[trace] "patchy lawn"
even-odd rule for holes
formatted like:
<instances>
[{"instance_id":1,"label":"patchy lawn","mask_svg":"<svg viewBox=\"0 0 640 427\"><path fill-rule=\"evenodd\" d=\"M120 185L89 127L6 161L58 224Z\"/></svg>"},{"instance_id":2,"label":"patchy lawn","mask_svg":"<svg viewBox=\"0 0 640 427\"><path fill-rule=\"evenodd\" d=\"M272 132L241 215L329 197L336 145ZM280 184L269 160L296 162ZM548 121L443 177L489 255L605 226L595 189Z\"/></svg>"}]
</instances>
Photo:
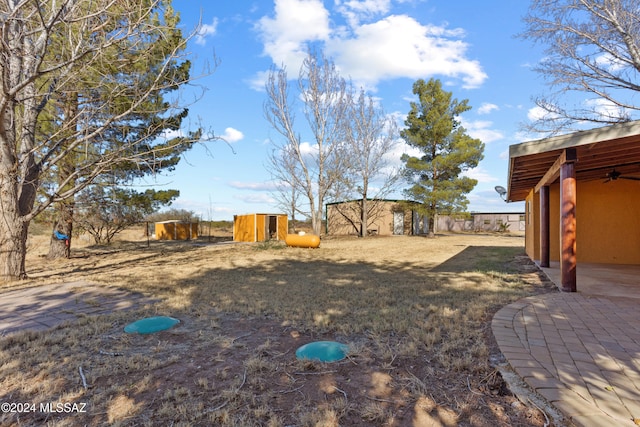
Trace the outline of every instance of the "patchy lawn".
<instances>
[{"instance_id":1,"label":"patchy lawn","mask_svg":"<svg viewBox=\"0 0 640 427\"><path fill-rule=\"evenodd\" d=\"M101 283L149 295L161 301L142 310L88 318L41 333L31 332L0 338L0 401L33 403L54 402L85 404L85 412L36 412L0 414L0 425L39 425L64 426L91 425L350 426L485 426L544 425L546 417L535 408L528 408L511 395L494 366L502 360L489 328L492 316L500 307L526 296L556 290L523 255L522 237L487 235L443 235L436 238L407 237L324 239L319 250L288 248L278 244L211 244L202 242L124 242L109 248L88 246L75 250L72 259L49 262L39 256L47 243L33 242L28 267L32 278L18 286L31 286L79 280ZM297 360L294 353L299 346L315 340L336 340L349 345L349 357L333 364ZM126 335L122 328L134 319L165 314L182 320L175 329L150 335Z\"/></svg>"}]
</instances>

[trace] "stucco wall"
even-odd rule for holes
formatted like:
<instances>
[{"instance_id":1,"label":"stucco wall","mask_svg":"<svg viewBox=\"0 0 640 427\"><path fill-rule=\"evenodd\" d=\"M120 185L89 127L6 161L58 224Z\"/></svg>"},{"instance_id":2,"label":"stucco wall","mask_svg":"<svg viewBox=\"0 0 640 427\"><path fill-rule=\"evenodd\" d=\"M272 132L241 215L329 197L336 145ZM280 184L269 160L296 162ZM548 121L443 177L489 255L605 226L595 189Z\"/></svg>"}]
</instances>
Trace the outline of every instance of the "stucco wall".
<instances>
[{"instance_id":1,"label":"stucco wall","mask_svg":"<svg viewBox=\"0 0 640 427\"><path fill-rule=\"evenodd\" d=\"M599 181L593 181L578 183L577 224L577 261L622 264L640 264L640 182L620 179L606 183Z\"/></svg>"},{"instance_id":2,"label":"stucco wall","mask_svg":"<svg viewBox=\"0 0 640 427\"><path fill-rule=\"evenodd\" d=\"M578 262L622 264L640 264L640 182L620 179L608 183L598 180L577 183L576 234L576 254ZM526 200L527 209L532 206L531 216L527 211L527 218L531 218L531 223L526 223L525 244L526 253L533 259L539 260L539 194L531 192ZM560 261L560 205L559 184L552 184L550 188L550 261Z\"/></svg>"},{"instance_id":3,"label":"stucco wall","mask_svg":"<svg viewBox=\"0 0 640 427\"><path fill-rule=\"evenodd\" d=\"M353 201L336 204L327 204L327 232L331 235L357 235L360 222L358 217L359 213L356 202ZM376 206L370 214L367 229L370 234L383 235L394 235L394 212L403 212L402 207L395 201L369 201L368 206L371 210L373 203ZM412 220L412 214L410 210L404 211L403 226L403 234L411 234Z\"/></svg>"}]
</instances>

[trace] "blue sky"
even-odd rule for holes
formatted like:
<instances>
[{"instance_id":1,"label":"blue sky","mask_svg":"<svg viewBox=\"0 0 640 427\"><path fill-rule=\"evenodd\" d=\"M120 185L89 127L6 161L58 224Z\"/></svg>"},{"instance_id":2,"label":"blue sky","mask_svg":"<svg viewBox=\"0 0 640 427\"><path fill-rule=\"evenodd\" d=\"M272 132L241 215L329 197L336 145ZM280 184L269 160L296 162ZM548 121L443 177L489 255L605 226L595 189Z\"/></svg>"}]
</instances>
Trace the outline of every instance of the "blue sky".
<instances>
[{"instance_id":1,"label":"blue sky","mask_svg":"<svg viewBox=\"0 0 640 427\"><path fill-rule=\"evenodd\" d=\"M509 145L540 137L523 133L520 126L537 114L532 98L544 92L541 78L530 68L542 58L542 50L515 36L523 30L522 18L528 6L527 1L495 0L480 2L473 0L448 1L436 0L346 0L174 1L186 35L200 25L198 35L191 40L188 49L193 63L192 77L200 77L181 93L183 101L191 104L189 119L193 128L198 124L227 140L226 144L220 141L190 150L174 172L147 183L180 190L181 194L172 207L195 211L205 219L233 219L234 214L279 211L271 193L273 183L265 167L266 157L272 146L268 141L279 137L264 118L262 107L265 100L264 75L272 65L286 65L290 77L296 77L308 43L323 47L326 55L332 58L344 77L365 88L380 101L386 112L404 119L410 108L413 82L419 78L439 78L456 99L468 99L473 109L460 116L468 133L485 142L485 157L478 167L467 174L480 182L469 196L469 211L522 211L521 203L505 204L493 188L507 183ZM214 63L214 56L220 61L213 73L206 72ZM404 149L398 147L398 160Z\"/></svg>"}]
</instances>

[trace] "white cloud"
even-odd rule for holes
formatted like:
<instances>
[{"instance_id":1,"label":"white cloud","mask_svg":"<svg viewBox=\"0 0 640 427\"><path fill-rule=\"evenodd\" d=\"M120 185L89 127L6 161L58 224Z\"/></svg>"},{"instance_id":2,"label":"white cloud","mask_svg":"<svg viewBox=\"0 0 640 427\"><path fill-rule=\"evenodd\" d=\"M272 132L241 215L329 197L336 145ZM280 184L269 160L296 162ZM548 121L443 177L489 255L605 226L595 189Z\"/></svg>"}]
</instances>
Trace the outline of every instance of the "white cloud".
<instances>
[{"instance_id":1,"label":"white cloud","mask_svg":"<svg viewBox=\"0 0 640 427\"><path fill-rule=\"evenodd\" d=\"M616 58L609 54L603 54L596 58L596 64L600 67L612 73L615 73L620 71L627 67L627 64L620 60L621 59Z\"/></svg>"},{"instance_id":2,"label":"white cloud","mask_svg":"<svg viewBox=\"0 0 640 427\"><path fill-rule=\"evenodd\" d=\"M301 64L307 53L307 45L319 42L324 44L325 53L334 60L341 73L355 81L358 86L373 87L381 80L399 78L425 78L440 76L461 81L464 88L474 88L481 85L488 77L477 60L469 59L467 53L469 45L463 41L465 30L458 28L450 29L445 25L438 26L421 23L408 15L391 15L375 20L390 11L390 0L336 1L336 11L346 17L347 26L330 25L335 22L321 0L275 0L275 17L263 17L256 26L264 45L264 53L278 66L284 65L292 77L296 76Z\"/></svg>"},{"instance_id":3,"label":"white cloud","mask_svg":"<svg viewBox=\"0 0 640 427\"><path fill-rule=\"evenodd\" d=\"M195 37L195 43L203 46L207 43L206 42L207 37L214 36L217 30L218 18L214 18L211 24L202 24L197 30Z\"/></svg>"},{"instance_id":4,"label":"white cloud","mask_svg":"<svg viewBox=\"0 0 640 427\"><path fill-rule=\"evenodd\" d=\"M478 114L482 115L489 114L493 111L498 111L499 107L495 104L489 103L484 103L479 107L478 112Z\"/></svg>"},{"instance_id":5,"label":"white cloud","mask_svg":"<svg viewBox=\"0 0 640 427\"><path fill-rule=\"evenodd\" d=\"M551 114L544 109L538 106L535 107L531 108L528 111L527 116L528 120L529 120L533 122L534 121L540 120Z\"/></svg>"},{"instance_id":6,"label":"white cloud","mask_svg":"<svg viewBox=\"0 0 640 427\"><path fill-rule=\"evenodd\" d=\"M505 203L494 189L490 189L488 190L475 190L466 196L470 201L469 208L469 212L510 212L519 213L524 212L524 203Z\"/></svg>"},{"instance_id":7,"label":"white cloud","mask_svg":"<svg viewBox=\"0 0 640 427\"><path fill-rule=\"evenodd\" d=\"M597 115L608 118L614 118L625 117L627 116L626 111L624 108L617 105L610 101L602 98L598 98L585 101L586 106Z\"/></svg>"},{"instance_id":8,"label":"white cloud","mask_svg":"<svg viewBox=\"0 0 640 427\"><path fill-rule=\"evenodd\" d=\"M313 145L308 142L302 142L300 145L300 152L301 152L303 156L316 155L316 157L319 153L319 145L317 144L313 144Z\"/></svg>"},{"instance_id":9,"label":"white cloud","mask_svg":"<svg viewBox=\"0 0 640 427\"><path fill-rule=\"evenodd\" d=\"M161 133L161 137L168 140L185 136L183 131L179 129L176 130L166 129Z\"/></svg>"},{"instance_id":10,"label":"white cloud","mask_svg":"<svg viewBox=\"0 0 640 427\"><path fill-rule=\"evenodd\" d=\"M548 136L548 134L531 131L525 130L522 130L515 132L512 138L518 143L531 141L540 139ZM508 159L508 152L506 157Z\"/></svg>"},{"instance_id":11,"label":"white cloud","mask_svg":"<svg viewBox=\"0 0 640 427\"><path fill-rule=\"evenodd\" d=\"M273 191L277 189L277 183L272 181L266 182L250 182L232 181L228 183L230 187L241 190L262 191Z\"/></svg>"},{"instance_id":12,"label":"white cloud","mask_svg":"<svg viewBox=\"0 0 640 427\"><path fill-rule=\"evenodd\" d=\"M389 11L391 2L390 0L350 0L344 1L336 0L337 9L345 18L349 23L351 27L353 27L359 24L361 20L370 18L377 15L386 13Z\"/></svg>"},{"instance_id":13,"label":"white cloud","mask_svg":"<svg viewBox=\"0 0 640 427\"><path fill-rule=\"evenodd\" d=\"M279 66L283 65L295 75L306 55L306 42L319 41L328 39L330 33L329 22L329 14L321 0L275 0L275 17L264 17L259 20L257 28L261 34L264 44L264 53L272 58L273 63Z\"/></svg>"},{"instance_id":14,"label":"white cloud","mask_svg":"<svg viewBox=\"0 0 640 427\"><path fill-rule=\"evenodd\" d=\"M478 183L490 183L500 181L496 177L492 175L487 171L480 167L478 167L462 172L461 176L462 175L474 179L478 180Z\"/></svg>"},{"instance_id":15,"label":"white cloud","mask_svg":"<svg viewBox=\"0 0 640 427\"><path fill-rule=\"evenodd\" d=\"M466 129L469 136L479 139L485 143L489 143L498 140L503 139L504 135L501 131L489 128L494 124L490 121L467 121L461 118L461 122L462 126Z\"/></svg>"},{"instance_id":16,"label":"white cloud","mask_svg":"<svg viewBox=\"0 0 640 427\"><path fill-rule=\"evenodd\" d=\"M272 204L277 203L275 199L267 194L258 193L256 194L240 194L234 195L234 199L240 200L246 203L255 204Z\"/></svg>"},{"instance_id":17,"label":"white cloud","mask_svg":"<svg viewBox=\"0 0 640 427\"><path fill-rule=\"evenodd\" d=\"M355 80L375 85L379 80L406 77L413 79L439 75L462 79L464 88L473 88L481 85L487 77L478 61L470 60L465 57L468 45L459 38L463 35L463 30L421 24L411 17L404 15L392 15L374 23L362 25L354 29L353 38L332 39L327 44L328 55L333 57L343 73L349 75Z\"/></svg>"},{"instance_id":18,"label":"white cloud","mask_svg":"<svg viewBox=\"0 0 640 427\"><path fill-rule=\"evenodd\" d=\"M230 127L226 127L224 134L221 135L220 138L229 143L233 143L241 140L244 138L244 134L240 131Z\"/></svg>"},{"instance_id":19,"label":"white cloud","mask_svg":"<svg viewBox=\"0 0 640 427\"><path fill-rule=\"evenodd\" d=\"M265 86L269 76L269 72L265 71L261 71L256 73L253 78L247 80L249 87L254 90L261 92L265 91Z\"/></svg>"}]
</instances>

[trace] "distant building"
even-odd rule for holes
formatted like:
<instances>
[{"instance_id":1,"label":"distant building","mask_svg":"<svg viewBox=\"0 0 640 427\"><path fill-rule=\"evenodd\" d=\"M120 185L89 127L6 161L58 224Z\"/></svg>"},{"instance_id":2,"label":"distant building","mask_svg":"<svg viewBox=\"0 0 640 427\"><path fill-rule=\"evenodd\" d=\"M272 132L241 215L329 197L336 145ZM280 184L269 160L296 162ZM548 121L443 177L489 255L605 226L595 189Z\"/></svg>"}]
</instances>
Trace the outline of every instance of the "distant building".
<instances>
[{"instance_id":1,"label":"distant building","mask_svg":"<svg viewBox=\"0 0 640 427\"><path fill-rule=\"evenodd\" d=\"M233 240L241 242L255 242L273 240L277 240L284 241L288 231L288 218L286 214L276 214L254 213L255 214L234 215L233 236Z\"/></svg>"},{"instance_id":2,"label":"distant building","mask_svg":"<svg viewBox=\"0 0 640 427\"><path fill-rule=\"evenodd\" d=\"M453 216L439 215L437 219L436 226L436 231L453 231L457 232L466 231L480 232L484 231L491 232L507 232L519 234L524 234L525 230L525 213L513 212L470 212L468 216L458 217Z\"/></svg>"},{"instance_id":3,"label":"distant building","mask_svg":"<svg viewBox=\"0 0 640 427\"><path fill-rule=\"evenodd\" d=\"M426 217L406 207L408 201L384 199L385 200L369 200L367 205L369 210L367 230L368 235L419 235L428 233L428 222ZM508 213L473 213L457 216L438 215L436 222L436 231L462 232L467 231L489 231L493 232L506 231L513 233L525 233L525 213ZM330 235L358 235L360 226L359 205L362 199L326 204L326 233Z\"/></svg>"},{"instance_id":4,"label":"distant building","mask_svg":"<svg viewBox=\"0 0 640 427\"><path fill-rule=\"evenodd\" d=\"M198 223L179 220L167 220L169 221L155 222L155 236L157 240L183 240L198 239Z\"/></svg>"},{"instance_id":5,"label":"distant building","mask_svg":"<svg viewBox=\"0 0 640 427\"><path fill-rule=\"evenodd\" d=\"M384 200L368 200L368 214L367 235L394 235L413 234L413 220L414 212L402 205L402 200L382 199ZM359 208L362 199L326 204L326 233L330 235L358 235L360 227Z\"/></svg>"}]
</instances>

